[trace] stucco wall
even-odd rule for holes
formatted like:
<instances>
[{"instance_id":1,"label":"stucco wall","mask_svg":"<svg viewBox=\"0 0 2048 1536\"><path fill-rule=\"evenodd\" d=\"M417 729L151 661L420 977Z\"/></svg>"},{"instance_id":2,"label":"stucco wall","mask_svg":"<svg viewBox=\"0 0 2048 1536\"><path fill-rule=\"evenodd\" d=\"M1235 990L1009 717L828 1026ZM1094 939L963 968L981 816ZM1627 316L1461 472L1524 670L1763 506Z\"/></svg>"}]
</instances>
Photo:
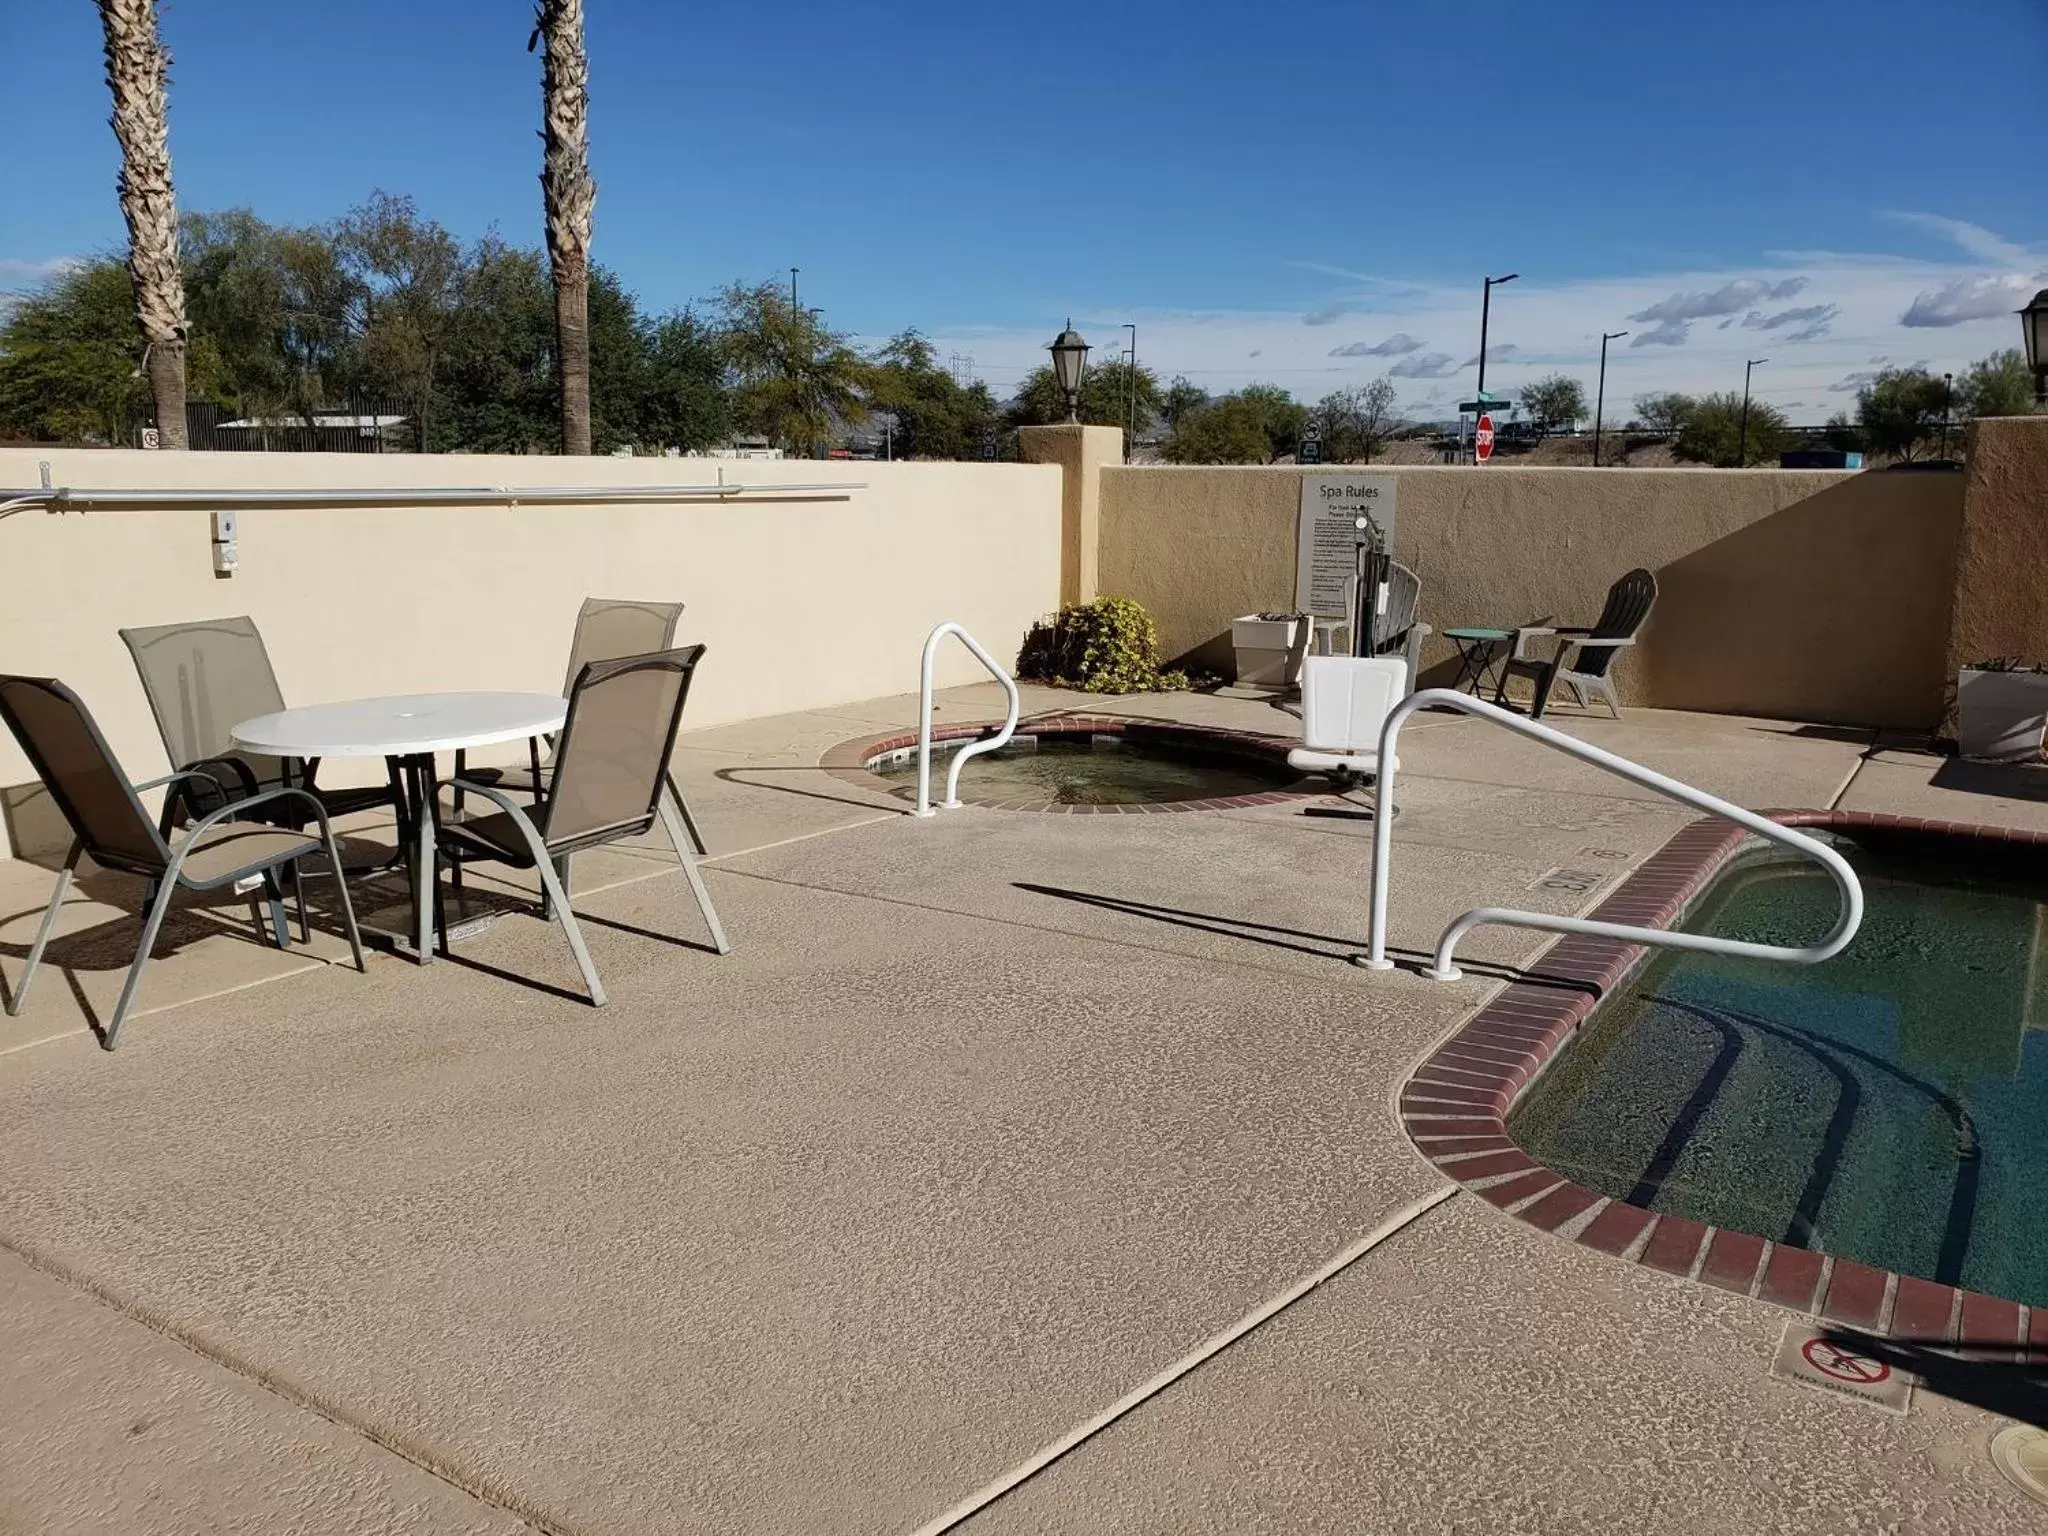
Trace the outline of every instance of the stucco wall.
<instances>
[{"instance_id":1,"label":"stucco wall","mask_svg":"<svg viewBox=\"0 0 2048 1536\"><path fill-rule=\"evenodd\" d=\"M1661 596L1647 633L1619 671L1624 698L1649 705L1861 725L1929 727L1940 717L1963 485L1959 474L1431 467L1383 471L1399 475L1396 555L1422 577L1422 618L1432 626L1508 626L1554 615L1567 622L1592 623L1612 579L1638 564L1657 572ZM1300 476L1323 470L1143 467L1106 469L1100 516L1100 590L1139 599L1156 615L1167 651L1230 672L1229 621L1238 614L1292 607ZM1425 657L1425 682L1449 682L1450 646L1435 639Z\"/></svg>"},{"instance_id":2,"label":"stucco wall","mask_svg":"<svg viewBox=\"0 0 2048 1536\"><path fill-rule=\"evenodd\" d=\"M678 638L710 647L693 687L686 728L915 690L921 641L935 622L959 619L999 657L1013 656L1028 622L1057 603L1063 482L1054 466L249 454L0 450L0 488L38 485L38 460L50 460L57 483L84 486L292 487L701 484L716 478L760 484L867 482L844 498L599 506L277 508L240 511L240 573L223 580L212 572L205 509L20 513L0 520L0 671L59 676L83 696L133 778L164 772L164 753L118 628L246 613L262 628L288 703L455 689L558 688L579 603L588 595L686 601ZM17 826L30 849L62 835L27 787L33 776L10 734L0 729L0 857ZM942 652L942 684L982 675L961 649ZM335 764L323 780L382 774L381 764Z\"/></svg>"},{"instance_id":3,"label":"stucco wall","mask_svg":"<svg viewBox=\"0 0 2048 1536\"><path fill-rule=\"evenodd\" d=\"M2011 657L2048 666L2048 416L1982 419L1972 424L1968 441L1967 499L1955 573L1954 618L1946 671L1951 676L1964 665L1994 657Z\"/></svg>"}]
</instances>

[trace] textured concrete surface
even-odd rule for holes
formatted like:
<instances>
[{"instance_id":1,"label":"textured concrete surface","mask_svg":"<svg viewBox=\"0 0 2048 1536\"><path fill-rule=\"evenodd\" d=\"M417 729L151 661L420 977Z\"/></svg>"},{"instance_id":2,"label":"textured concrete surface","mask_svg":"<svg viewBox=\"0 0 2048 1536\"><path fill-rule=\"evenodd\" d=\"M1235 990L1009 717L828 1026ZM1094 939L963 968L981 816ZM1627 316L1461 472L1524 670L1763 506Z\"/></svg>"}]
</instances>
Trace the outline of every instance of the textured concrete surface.
<instances>
[{"instance_id":1,"label":"textured concrete surface","mask_svg":"<svg viewBox=\"0 0 2048 1536\"><path fill-rule=\"evenodd\" d=\"M1986 1453L2000 1419L1923 1392L1906 1418L1770 1377L1784 1312L1621 1264L1517 1224L1467 1195L1429 1213L1255 1334L958 1529L964 1534L1430 1532L1525 1536L1572 1532L1771 1533L2040 1531L2045 1513L2002 1482Z\"/></svg>"},{"instance_id":2,"label":"textured concrete surface","mask_svg":"<svg viewBox=\"0 0 2048 1536\"><path fill-rule=\"evenodd\" d=\"M1973 762L1934 751L1892 747L1872 754L1841 799L1843 808L2038 831L2048 830L2048 766Z\"/></svg>"},{"instance_id":3,"label":"textured concrete surface","mask_svg":"<svg viewBox=\"0 0 2048 1536\"><path fill-rule=\"evenodd\" d=\"M204 1530L270 1536L276 1533L512 1533L530 1529L521 1521L308 1409L290 1404L273 1392L7 1253L0 1252L0 1398L7 1405L0 1437L0 1532L118 1532L125 1536L179 1536Z\"/></svg>"},{"instance_id":4,"label":"textured concrete surface","mask_svg":"<svg viewBox=\"0 0 2048 1536\"><path fill-rule=\"evenodd\" d=\"M1371 826L1278 807L1166 817L1082 819L969 810L923 822L814 768L823 747L914 719L909 695L689 734L676 769L716 851L706 875L737 950L714 958L664 847L613 848L578 860L578 907L614 1005L589 1010L559 932L517 909L428 970L394 959L280 975L244 933L199 933L162 968L217 966L221 984L163 993L111 1058L77 1030L0 1057L0 1244L54 1267L16 1311L67 1350L62 1370L33 1364L36 1412L0 1417L0 1511L26 1529L78 1528L92 1493L148 1503L135 1528L409 1529L378 1512L401 1501L418 1529L492 1529L507 1509L546 1531L908 1531L989 1482L1441 1183L1398 1132L1391 1099L1411 1066L1542 942L1512 929L1474 934L1466 983L1360 971ZM1996 1528L2011 1515L1972 1458L1992 1419L1933 1401L1880 1432L1763 1379L1775 1313L1638 1274L1500 1221L1462 1197L980 1519L990 1529L1569 1529L1583 1511L1626 1510L1645 1529L1682 1529L1689 1482L1744 1468L1722 1529L1814 1529L1847 1478L1897 1529ZM1470 722L1429 717L1404 740L1393 942L1417 954L1457 910L1486 901L1583 910L1688 814ZM1639 712L1572 729L1757 805L1927 793L1939 765L1867 752L1861 734ZM1270 698L1229 694L1095 701L1089 706L1285 733L1293 719ZM110 1424L115 1389L179 1405L162 1457L138 1457ZM987 685L943 694L940 718L988 718L999 696ZM8 913L36 904L49 872L4 865ZM1672 1338L1703 1407L1656 1378ZM514 901L523 877L476 870L477 886ZM1027 689L1026 710L1066 707L1073 696ZM1581 1500L1570 1460L1593 1446Z\"/></svg>"}]
</instances>

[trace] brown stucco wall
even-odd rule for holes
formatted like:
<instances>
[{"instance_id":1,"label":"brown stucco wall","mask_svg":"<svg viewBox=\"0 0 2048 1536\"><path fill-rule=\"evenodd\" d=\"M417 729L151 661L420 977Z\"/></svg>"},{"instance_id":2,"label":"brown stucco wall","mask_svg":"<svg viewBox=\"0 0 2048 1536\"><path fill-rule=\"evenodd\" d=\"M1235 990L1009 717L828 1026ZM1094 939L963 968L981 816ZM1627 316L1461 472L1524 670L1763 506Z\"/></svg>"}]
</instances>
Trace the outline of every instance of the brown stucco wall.
<instances>
[{"instance_id":1,"label":"brown stucco wall","mask_svg":"<svg viewBox=\"0 0 2048 1536\"><path fill-rule=\"evenodd\" d=\"M1945 672L1949 678L1968 663L2002 655L2048 666L2048 416L1982 419L1972 424L1967 446L1966 499L1955 570L1953 622Z\"/></svg>"},{"instance_id":2,"label":"brown stucco wall","mask_svg":"<svg viewBox=\"0 0 2048 1536\"><path fill-rule=\"evenodd\" d=\"M1422 618L1433 625L1515 625L1554 615L1568 622L1591 623L1613 578L1639 564L1657 572L1661 598L1646 635L1619 671L1624 699L1651 705L1848 724L1927 728L1940 719L1963 484L1958 474L1434 467L1390 469L1399 477L1396 555L1423 579ZM1136 598L1155 614L1168 652L1230 672L1229 621L1234 615L1292 606L1300 475L1297 468L1107 468L1100 510L1100 590ZM1450 646L1435 640L1426 654L1424 682L1449 682Z\"/></svg>"}]
</instances>

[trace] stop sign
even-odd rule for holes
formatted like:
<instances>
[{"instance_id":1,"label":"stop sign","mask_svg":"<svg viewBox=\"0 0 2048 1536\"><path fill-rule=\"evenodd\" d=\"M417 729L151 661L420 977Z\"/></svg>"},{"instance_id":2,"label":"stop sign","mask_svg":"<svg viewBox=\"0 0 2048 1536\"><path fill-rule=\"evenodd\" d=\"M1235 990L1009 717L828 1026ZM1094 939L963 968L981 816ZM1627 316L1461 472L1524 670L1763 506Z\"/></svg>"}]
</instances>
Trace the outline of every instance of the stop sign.
<instances>
[{"instance_id":1,"label":"stop sign","mask_svg":"<svg viewBox=\"0 0 2048 1536\"><path fill-rule=\"evenodd\" d=\"M1487 461L1493 452L1494 440L1494 429L1490 413L1483 413L1478 418L1474 439L1476 461L1482 463Z\"/></svg>"}]
</instances>

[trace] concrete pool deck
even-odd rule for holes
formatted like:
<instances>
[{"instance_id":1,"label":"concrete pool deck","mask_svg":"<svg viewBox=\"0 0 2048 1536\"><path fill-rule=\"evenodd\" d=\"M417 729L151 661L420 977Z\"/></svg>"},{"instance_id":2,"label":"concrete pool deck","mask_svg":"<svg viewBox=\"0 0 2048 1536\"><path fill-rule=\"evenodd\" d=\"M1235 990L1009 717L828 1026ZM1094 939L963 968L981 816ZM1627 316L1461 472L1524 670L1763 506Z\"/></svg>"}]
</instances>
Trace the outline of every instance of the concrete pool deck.
<instances>
[{"instance_id":1,"label":"concrete pool deck","mask_svg":"<svg viewBox=\"0 0 2048 1536\"><path fill-rule=\"evenodd\" d=\"M135 926L82 899L25 1014L0 1033L0 1399L0 1529L910 1532L927 1527L1401 1214L1411 1219L1343 1271L961 1525L962 1531L2036 1530L2044 1514L2003 1483L1985 1451L2003 1417L1924 1389L1903 1419L1770 1377L1784 1312L1557 1241L1449 1188L1400 1131L1393 1102L1410 1069L1543 947L1541 935L1481 929L1461 984L1359 970L1370 824L1303 817L1297 804L1183 815L1072 818L969 808L925 821L816 767L826 749L915 719L906 696L686 734L675 766L715 854L706 874L736 951L705 954L688 895L652 847L580 861L578 906L613 1005L588 1009L557 930L510 914L429 970L380 955L368 973L255 946L234 907L190 913L115 1056L91 1041ZM1457 911L1486 901L1585 911L1692 814L1476 721L1427 716L1404 734L1391 942L1413 957ZM1568 730L1747 805L1855 808L2048 828L2036 770L1980 775L1863 732L1639 711L1616 723L1560 713ZM1086 701L1088 708L1284 734L1292 718L1259 698L1186 695ZM15 977L49 871L0 864L0 964ZM941 719L990 718L995 689L945 694ZM1072 709L1075 696L1027 689L1026 710Z\"/></svg>"}]
</instances>

